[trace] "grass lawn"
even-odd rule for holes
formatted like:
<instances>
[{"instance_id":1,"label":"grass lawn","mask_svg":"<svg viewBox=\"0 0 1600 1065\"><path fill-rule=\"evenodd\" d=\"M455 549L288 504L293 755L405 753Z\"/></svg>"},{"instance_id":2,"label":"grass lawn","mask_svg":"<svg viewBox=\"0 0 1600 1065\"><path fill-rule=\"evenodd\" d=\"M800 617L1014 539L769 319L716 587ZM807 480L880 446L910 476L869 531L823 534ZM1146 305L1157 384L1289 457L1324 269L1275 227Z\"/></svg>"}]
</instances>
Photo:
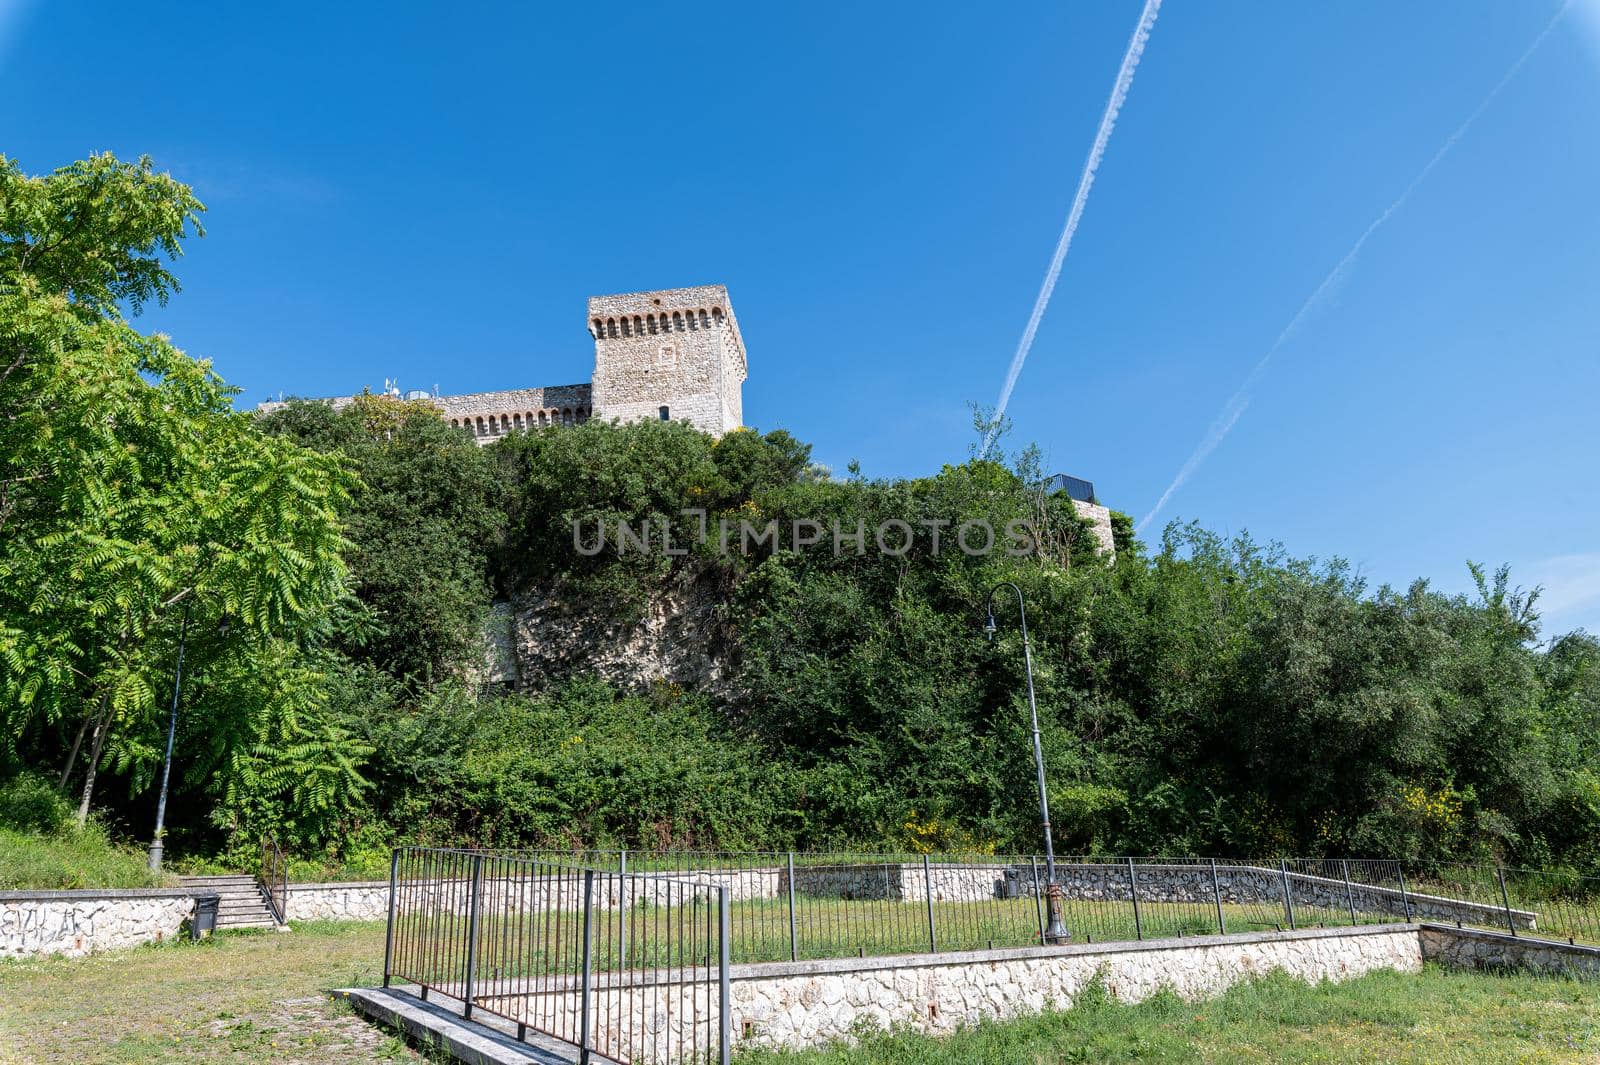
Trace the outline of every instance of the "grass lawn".
<instances>
[{"instance_id":1,"label":"grass lawn","mask_svg":"<svg viewBox=\"0 0 1600 1065\"><path fill-rule=\"evenodd\" d=\"M786 1055L743 1053L748 1065L930 1065L1147 1061L1164 1062L1600 1062L1600 983L1431 971L1419 976L1379 973L1341 985L1308 986L1276 977L1239 988L1221 999L1196 1005L1165 996L1134 1007L1091 998L1070 1011L973 1029L941 1042L905 1035L871 1036L862 1047ZM55 1063L215 1062L359 1063L424 1060L395 1036L364 1023L328 992L338 986L378 983L383 949L382 924L305 924L288 933L226 933L202 944L182 942L78 959L0 960L0 1065Z\"/></svg>"},{"instance_id":2,"label":"grass lawn","mask_svg":"<svg viewBox=\"0 0 1600 1065\"><path fill-rule=\"evenodd\" d=\"M106 887L142 888L176 883L176 878L148 872L146 854L133 848L112 843L98 825L91 824L83 830L66 829L54 834L24 831L0 824L0 890Z\"/></svg>"},{"instance_id":3,"label":"grass lawn","mask_svg":"<svg viewBox=\"0 0 1600 1065\"><path fill-rule=\"evenodd\" d=\"M1241 986L1219 999L1193 1005L1167 993L1135 1006L1117 1005L1102 994L1085 996L1074 1009L1011 1022L981 1025L941 1041L906 1034L869 1035L860 1046L798 1053L745 1053L738 1059L746 1065L1047 1065L1058 1063L1175 1062L1224 1063L1469 1063L1594 1062L1600 1059L1600 984L1545 978L1445 972L1431 967L1419 977L1381 971L1346 983L1310 987L1282 974Z\"/></svg>"},{"instance_id":4,"label":"grass lawn","mask_svg":"<svg viewBox=\"0 0 1600 1065\"><path fill-rule=\"evenodd\" d=\"M385 931L381 923L306 924L286 934L269 931L225 933L198 944L184 941L93 956L86 959L0 960L0 1065L45 1065L49 1063L213 1062L358 1063L424 1060L396 1037L363 1022L344 1002L329 1000L333 987L376 984L380 981Z\"/></svg>"}]
</instances>

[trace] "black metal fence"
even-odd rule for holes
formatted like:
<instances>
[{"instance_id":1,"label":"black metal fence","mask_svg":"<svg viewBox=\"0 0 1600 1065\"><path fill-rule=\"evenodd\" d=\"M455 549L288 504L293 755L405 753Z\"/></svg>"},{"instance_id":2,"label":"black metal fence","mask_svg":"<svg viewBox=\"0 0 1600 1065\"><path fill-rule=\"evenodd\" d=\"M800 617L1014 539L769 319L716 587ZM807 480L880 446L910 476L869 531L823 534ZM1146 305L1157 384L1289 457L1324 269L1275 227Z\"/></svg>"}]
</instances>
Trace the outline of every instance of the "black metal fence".
<instances>
[{"instance_id":1,"label":"black metal fence","mask_svg":"<svg viewBox=\"0 0 1600 1065\"><path fill-rule=\"evenodd\" d=\"M1600 943L1600 881L1569 874L1482 866L1348 859L1235 859L1078 856L1058 859L1054 892L1036 856L770 852L489 852L407 849L395 853L385 975L461 1001L465 1012L490 1011L517 1025L622 1062L721 1061L728 1055L728 965L1039 945L1048 926L1048 906L1057 905L1074 943L1096 943L1426 920L1528 936Z\"/></svg>"},{"instance_id":2,"label":"black metal fence","mask_svg":"<svg viewBox=\"0 0 1600 1065\"><path fill-rule=\"evenodd\" d=\"M578 1049L580 1061L653 1062L729 1062L729 904L727 887L655 873L629 873L519 855L411 848L394 852L385 963L385 986L397 980L418 985L422 999L441 995L460 1002L463 1016L489 1012L514 1025L518 1040L537 1032Z\"/></svg>"},{"instance_id":3,"label":"black metal fence","mask_svg":"<svg viewBox=\"0 0 1600 1065\"><path fill-rule=\"evenodd\" d=\"M275 836L270 834L262 837L261 850L261 870L257 881L278 925L286 924L288 920L288 868L287 859Z\"/></svg>"}]
</instances>

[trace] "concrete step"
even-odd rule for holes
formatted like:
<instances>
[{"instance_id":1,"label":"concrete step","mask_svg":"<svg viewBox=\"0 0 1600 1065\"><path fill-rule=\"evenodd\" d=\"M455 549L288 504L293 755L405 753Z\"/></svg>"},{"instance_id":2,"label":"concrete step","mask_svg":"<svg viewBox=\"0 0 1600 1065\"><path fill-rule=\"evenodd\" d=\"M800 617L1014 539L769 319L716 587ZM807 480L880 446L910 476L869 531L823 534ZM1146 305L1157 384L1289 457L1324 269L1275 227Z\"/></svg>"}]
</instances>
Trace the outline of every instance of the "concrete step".
<instances>
[{"instance_id":1,"label":"concrete step","mask_svg":"<svg viewBox=\"0 0 1600 1065\"><path fill-rule=\"evenodd\" d=\"M474 1065L574 1065L579 1059L576 1049L530 1030L525 1041L515 1039L514 1026L479 1009L472 1022L461 1019L459 1008L445 1008L434 1002L424 1002L401 990L376 988L352 988L342 992L357 1011L382 1024L400 1030L427 1045L434 1046L457 1061ZM589 1060L608 1063L614 1060L595 1053Z\"/></svg>"}]
</instances>

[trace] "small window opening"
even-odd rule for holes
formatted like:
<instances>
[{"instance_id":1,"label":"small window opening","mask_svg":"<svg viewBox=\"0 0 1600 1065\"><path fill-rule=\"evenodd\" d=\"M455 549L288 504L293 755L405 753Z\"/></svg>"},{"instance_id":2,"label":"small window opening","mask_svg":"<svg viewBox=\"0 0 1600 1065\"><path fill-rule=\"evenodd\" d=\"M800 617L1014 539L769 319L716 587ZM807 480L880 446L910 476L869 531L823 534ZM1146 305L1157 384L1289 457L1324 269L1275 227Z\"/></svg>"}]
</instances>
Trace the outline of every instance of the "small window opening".
<instances>
[{"instance_id":1,"label":"small window opening","mask_svg":"<svg viewBox=\"0 0 1600 1065\"><path fill-rule=\"evenodd\" d=\"M669 406L661 406L658 411L661 422L670 420Z\"/></svg>"}]
</instances>

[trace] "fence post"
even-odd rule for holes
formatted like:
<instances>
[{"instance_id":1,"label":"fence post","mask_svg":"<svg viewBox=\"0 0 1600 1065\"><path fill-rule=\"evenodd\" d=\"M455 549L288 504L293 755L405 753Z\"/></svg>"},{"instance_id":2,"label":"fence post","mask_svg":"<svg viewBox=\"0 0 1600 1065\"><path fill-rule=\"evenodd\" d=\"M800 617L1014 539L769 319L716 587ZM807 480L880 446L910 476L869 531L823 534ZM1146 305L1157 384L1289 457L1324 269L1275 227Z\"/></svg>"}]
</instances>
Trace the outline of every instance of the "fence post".
<instances>
[{"instance_id":1,"label":"fence post","mask_svg":"<svg viewBox=\"0 0 1600 1065\"><path fill-rule=\"evenodd\" d=\"M388 988L391 982L393 950L395 938L397 877L400 849L396 848L392 851L389 883L383 980L383 987Z\"/></svg>"},{"instance_id":2,"label":"fence post","mask_svg":"<svg viewBox=\"0 0 1600 1065\"><path fill-rule=\"evenodd\" d=\"M936 935L930 861L929 855L923 854L923 864L926 905L930 952L938 952Z\"/></svg>"},{"instance_id":3,"label":"fence post","mask_svg":"<svg viewBox=\"0 0 1600 1065\"><path fill-rule=\"evenodd\" d=\"M1039 940L1040 945L1044 944L1045 922L1043 912L1039 876L1037 854L1030 858L1032 870L1033 891L1036 907L1036 914L1038 922Z\"/></svg>"},{"instance_id":4,"label":"fence post","mask_svg":"<svg viewBox=\"0 0 1600 1065\"><path fill-rule=\"evenodd\" d=\"M1286 859L1280 859L1280 872L1284 896L1285 909L1290 930L1295 930L1296 922L1292 899L1292 888L1287 869Z\"/></svg>"},{"instance_id":5,"label":"fence post","mask_svg":"<svg viewBox=\"0 0 1600 1065\"><path fill-rule=\"evenodd\" d=\"M1397 866L1400 888L1405 919L1408 923L1412 921L1413 915L1409 899L1403 868L1398 861Z\"/></svg>"},{"instance_id":6,"label":"fence post","mask_svg":"<svg viewBox=\"0 0 1600 1065\"><path fill-rule=\"evenodd\" d=\"M1509 931L1514 938L1518 935L1514 922L1505 880L1504 867L1498 863L1496 867L1500 890Z\"/></svg>"},{"instance_id":7,"label":"fence post","mask_svg":"<svg viewBox=\"0 0 1600 1065\"><path fill-rule=\"evenodd\" d=\"M469 897L469 908L463 1015L464 1019L470 1019L472 1015L479 935L479 915L481 890L482 854L474 854L472 858Z\"/></svg>"},{"instance_id":8,"label":"fence post","mask_svg":"<svg viewBox=\"0 0 1600 1065\"><path fill-rule=\"evenodd\" d=\"M625 971L628 967L626 957L628 904L631 893L628 889L627 872L627 851L625 847L619 851L619 874L617 882L618 929L618 944L619 948L618 965L620 969Z\"/></svg>"},{"instance_id":9,"label":"fence post","mask_svg":"<svg viewBox=\"0 0 1600 1065\"><path fill-rule=\"evenodd\" d=\"M579 1039L580 1065L588 1065L590 1058L590 1029L593 963L592 950L593 900L594 870L584 870L584 893L582 926L580 1014L580 1028Z\"/></svg>"},{"instance_id":10,"label":"fence post","mask_svg":"<svg viewBox=\"0 0 1600 1065\"><path fill-rule=\"evenodd\" d=\"M787 854L787 890L789 921L789 927L791 942L791 961L798 961L798 948L796 912L794 852L790 850Z\"/></svg>"},{"instance_id":11,"label":"fence post","mask_svg":"<svg viewBox=\"0 0 1600 1065\"><path fill-rule=\"evenodd\" d=\"M730 955L731 919L728 887L718 888L720 937L719 956L719 1065L730 1065L732 1038L730 979Z\"/></svg>"},{"instance_id":12,"label":"fence post","mask_svg":"<svg viewBox=\"0 0 1600 1065\"><path fill-rule=\"evenodd\" d=\"M1137 884L1134 860L1130 855L1127 859L1127 866L1130 888L1130 895L1132 903L1136 930L1136 940L1143 941L1141 912L1137 895Z\"/></svg>"},{"instance_id":13,"label":"fence post","mask_svg":"<svg viewBox=\"0 0 1600 1065\"><path fill-rule=\"evenodd\" d=\"M1352 927L1358 924L1353 899L1353 895L1349 873L1349 864L1347 859L1342 859L1342 873L1347 896L1347 904Z\"/></svg>"},{"instance_id":14,"label":"fence post","mask_svg":"<svg viewBox=\"0 0 1600 1065\"><path fill-rule=\"evenodd\" d=\"M1211 858L1210 863L1211 877L1213 885L1214 898L1219 927L1219 934L1225 935L1226 931L1216 858Z\"/></svg>"}]
</instances>

